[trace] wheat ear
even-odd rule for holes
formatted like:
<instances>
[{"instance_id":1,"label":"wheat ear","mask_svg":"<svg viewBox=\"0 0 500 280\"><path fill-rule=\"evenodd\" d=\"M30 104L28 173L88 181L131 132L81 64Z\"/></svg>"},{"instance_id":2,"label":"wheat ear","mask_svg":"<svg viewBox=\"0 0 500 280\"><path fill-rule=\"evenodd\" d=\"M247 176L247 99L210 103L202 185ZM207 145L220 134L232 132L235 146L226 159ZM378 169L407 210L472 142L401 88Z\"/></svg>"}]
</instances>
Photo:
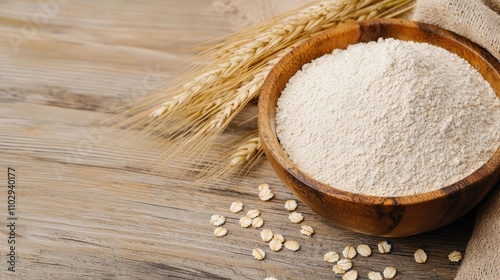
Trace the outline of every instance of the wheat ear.
<instances>
[{"instance_id":1,"label":"wheat ear","mask_svg":"<svg viewBox=\"0 0 500 280\"><path fill-rule=\"evenodd\" d=\"M293 45L280 51L272 60L268 61L261 71L255 75L253 79L247 83L244 83L241 87L237 89L236 93L233 99L223 104L217 114L209 123L209 129L214 129L216 130L225 127L234 116L250 101L258 96L265 79L272 69L280 59L288 53L295 47L303 41L299 41Z\"/></svg>"},{"instance_id":2,"label":"wheat ear","mask_svg":"<svg viewBox=\"0 0 500 280\"><path fill-rule=\"evenodd\" d=\"M208 105L201 110L202 114L197 117L193 122L193 128L182 134L177 134L170 139L169 143L165 143L165 151L164 153L166 158L176 155L180 155L187 159L197 158L200 155L205 153L211 146L216 137L221 134L233 119L250 101L258 96L262 85L266 77L278 61L300 43L300 41L295 44L275 54L272 59L263 64L259 72L255 73L252 79L242 83L240 87L234 90L228 91L225 96L207 104Z\"/></svg>"},{"instance_id":3,"label":"wheat ear","mask_svg":"<svg viewBox=\"0 0 500 280\"><path fill-rule=\"evenodd\" d=\"M226 177L240 170L242 172L246 170L249 171L251 168L257 161L263 153L260 139L257 130L244 137L236 145L221 156L218 161L213 162L207 167L202 170L198 178L219 178ZM243 166L247 168L240 168Z\"/></svg>"},{"instance_id":4,"label":"wheat ear","mask_svg":"<svg viewBox=\"0 0 500 280\"><path fill-rule=\"evenodd\" d=\"M368 18L397 16L411 8L401 9L404 5L415 2L412 0L317 0L302 8L277 17L227 38L196 56L194 60L206 60L208 64L195 67L178 81L178 86L159 93L137 107L138 114L126 123L134 127L146 128L142 131L157 133L167 136L162 147L166 159L175 155L184 157L186 161L201 160L198 156L204 154L212 145L216 137L223 131L246 104L257 97L265 77L281 54L302 40L307 39L325 29L336 25L342 22L360 20ZM227 166L236 167L243 163L231 160L235 165L227 164ZM257 154L262 153L260 149Z\"/></svg>"},{"instance_id":5,"label":"wheat ear","mask_svg":"<svg viewBox=\"0 0 500 280\"><path fill-rule=\"evenodd\" d=\"M317 5L311 5L302 10L297 14L293 14L284 18L283 21L278 23L263 31L260 35L254 36L243 42L239 40L234 44L219 48L217 56L225 61L216 61L206 68L213 69L202 73L191 81L185 84L180 92L164 101L160 106L149 114L153 117L160 117L170 112L174 112L190 102L194 97L203 92L205 88L210 87L222 80L229 79L238 71L248 68L252 65L262 60L262 58L271 54L278 50L288 46L299 38L305 37L316 32L335 25L344 16L356 10L362 2L365 5L375 1L345 0L342 4L337 0L327 0L323 1L316 1Z\"/></svg>"},{"instance_id":6,"label":"wheat ear","mask_svg":"<svg viewBox=\"0 0 500 280\"><path fill-rule=\"evenodd\" d=\"M257 137L252 137L245 141L240 145L236 148L234 152L229 159L229 165L232 167L240 166L246 161L252 158L261 151L262 148L260 139L257 134Z\"/></svg>"}]
</instances>

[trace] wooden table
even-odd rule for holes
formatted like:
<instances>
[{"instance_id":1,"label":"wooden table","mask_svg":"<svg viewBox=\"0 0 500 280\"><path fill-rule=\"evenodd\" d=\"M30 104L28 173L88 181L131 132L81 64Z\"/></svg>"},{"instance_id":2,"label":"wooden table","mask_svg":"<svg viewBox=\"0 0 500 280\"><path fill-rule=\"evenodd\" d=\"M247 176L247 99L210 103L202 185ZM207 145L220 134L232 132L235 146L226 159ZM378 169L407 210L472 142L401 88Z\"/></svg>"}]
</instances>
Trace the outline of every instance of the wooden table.
<instances>
[{"instance_id":1,"label":"wooden table","mask_svg":"<svg viewBox=\"0 0 500 280\"><path fill-rule=\"evenodd\" d=\"M15 234L17 260L14 273L8 271L7 259L9 230L3 225L0 230L0 279L263 279L269 275L281 279L341 279L322 258L330 250L340 251L347 245L369 244L373 249L384 238L371 237L347 231L332 225L299 203L298 210L306 216L303 224L311 225L316 232L312 239L299 234L300 225L290 223L283 203L294 197L274 174L266 160L262 158L246 178L235 176L219 181L195 183L168 166L158 169L161 139L143 138L135 134L119 134L117 129L110 129L107 120L117 112L117 108L160 88L180 72L178 64L192 55L187 47L231 32L228 22L213 11L208 0L86 1L49 0L40 1L10 1L0 2L0 161L1 171L0 220L8 225L7 198L7 168L15 168L16 184ZM463 250L470 234L474 218L472 213L453 224L426 234L411 237L387 240L393 245L393 252L383 255L377 252L368 258L357 256L353 263L363 280L370 270L382 271L387 265L398 268L398 279L453 279L459 265L448 261L447 256L453 250ZM245 205L244 211L260 208L266 227L300 242L302 249L297 252L287 251L271 252L261 240L257 229L243 229L237 223L243 213L233 214L228 211L230 203L240 199ZM215 239L209 220L213 213L227 216L228 236ZM223 136L229 138L240 131L255 129L255 121L236 126L254 113L255 105L247 110ZM259 202L257 184L268 182L277 196L269 202ZM418 248L425 248L430 258L426 264L416 264L412 253ZM260 262L252 259L251 250L261 246L267 253L267 258Z\"/></svg>"}]
</instances>

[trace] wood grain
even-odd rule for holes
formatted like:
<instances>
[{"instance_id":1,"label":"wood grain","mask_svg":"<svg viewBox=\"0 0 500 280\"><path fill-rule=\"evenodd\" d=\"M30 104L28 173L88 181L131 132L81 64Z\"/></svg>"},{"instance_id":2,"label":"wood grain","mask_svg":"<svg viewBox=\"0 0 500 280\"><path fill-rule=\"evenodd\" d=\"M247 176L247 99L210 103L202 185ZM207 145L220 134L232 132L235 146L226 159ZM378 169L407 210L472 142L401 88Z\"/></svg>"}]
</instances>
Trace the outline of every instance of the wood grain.
<instances>
[{"instance_id":1,"label":"wood grain","mask_svg":"<svg viewBox=\"0 0 500 280\"><path fill-rule=\"evenodd\" d=\"M408 196L394 197L380 197L353 193L329 186L318 181L304 173L290 160L282 148L276 135L275 118L278 99L291 77L307 63L336 49L345 49L349 45L361 42L375 41L379 38L392 38L420 42L424 42L444 48L462 57L475 67L492 86L500 99L500 63L483 49L464 38L436 26L399 19L384 19L346 24L330 29L298 46L281 60L270 73L263 86L259 101L258 123L261 140L264 150L277 174L290 187L291 191L313 210L337 225L345 228L370 235L398 237L412 235L435 229L456 220L475 207L500 180L500 146L488 162L479 169L460 181L435 191Z\"/></svg>"},{"instance_id":2,"label":"wood grain","mask_svg":"<svg viewBox=\"0 0 500 280\"><path fill-rule=\"evenodd\" d=\"M0 232L0 280L66 279L263 279L267 276L275 276L279 279L340 279L321 258L329 250L341 251L344 246L365 243L373 246L383 239L351 232L332 225L300 203L298 210L306 216L304 223L312 226L317 233L310 239L299 234L300 225L289 223L283 202L294 197L277 177L264 157L246 178L234 177L216 182L192 183L189 177L176 171L174 163L158 170L160 138L143 139L137 135L117 137L119 131L110 128L106 120L113 116L114 109L167 83L180 72L179 62L190 57L187 47L229 33L229 23L217 16L207 0L159 1L60 1L58 12L44 24L39 24L35 35L18 46L18 53L13 49L8 35L22 33L25 26L41 9L38 1L0 1L0 160L0 220L5 224L7 216L5 187L7 166L15 168L17 176L17 252L19 256L15 274L8 272L6 264L7 230L2 225ZM452 279L460 265L448 262L447 255L454 250L464 250L474 220L472 214L446 227L418 236L388 240L394 247L390 255L375 254L367 259L357 257L353 263L365 280L369 270L380 270L391 264L398 269L399 279ZM264 246L257 229L241 229L237 222L241 214L231 214L228 209L231 201L240 200L245 203L245 210L260 208L266 226L303 245L299 252L283 251L274 253L265 248L269 256L260 263L251 258L251 248ZM210 216L216 213L226 215L229 234L222 238L213 238L213 228L209 223ZM229 139L240 129L255 129L256 121L237 125L255 114L255 105L243 113L222 138ZM269 202L259 202L257 185L263 182L270 183L277 196ZM417 265L411 255L419 247L425 249L430 257L426 265Z\"/></svg>"}]
</instances>

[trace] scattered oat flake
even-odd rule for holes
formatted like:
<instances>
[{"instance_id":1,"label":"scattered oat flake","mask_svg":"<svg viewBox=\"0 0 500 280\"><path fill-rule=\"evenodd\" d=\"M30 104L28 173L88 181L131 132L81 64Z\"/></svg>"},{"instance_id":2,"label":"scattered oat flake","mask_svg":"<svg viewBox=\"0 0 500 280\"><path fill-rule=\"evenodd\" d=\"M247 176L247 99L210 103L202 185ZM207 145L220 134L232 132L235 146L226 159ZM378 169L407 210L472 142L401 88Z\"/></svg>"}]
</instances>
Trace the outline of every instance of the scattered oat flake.
<instances>
[{"instance_id":1,"label":"scattered oat flake","mask_svg":"<svg viewBox=\"0 0 500 280\"><path fill-rule=\"evenodd\" d=\"M217 237L221 237L226 235L228 231L225 227L217 227L214 231L214 235Z\"/></svg>"},{"instance_id":2,"label":"scattered oat flake","mask_svg":"<svg viewBox=\"0 0 500 280\"><path fill-rule=\"evenodd\" d=\"M351 246L346 246L344 250L342 252L343 257L349 259L353 259L356 255L357 253L355 248Z\"/></svg>"},{"instance_id":3,"label":"scattered oat flake","mask_svg":"<svg viewBox=\"0 0 500 280\"><path fill-rule=\"evenodd\" d=\"M297 202L294 200L287 200L285 203L285 209L289 210L287 211L292 211L296 210L297 206Z\"/></svg>"},{"instance_id":4,"label":"scattered oat flake","mask_svg":"<svg viewBox=\"0 0 500 280\"><path fill-rule=\"evenodd\" d=\"M281 250L283 246L283 243L276 239L274 239L269 242L269 247L272 251L277 252Z\"/></svg>"},{"instance_id":5,"label":"scattered oat flake","mask_svg":"<svg viewBox=\"0 0 500 280\"><path fill-rule=\"evenodd\" d=\"M368 273L368 278L371 280L383 280L382 276L379 272L375 272L373 271Z\"/></svg>"},{"instance_id":6,"label":"scattered oat flake","mask_svg":"<svg viewBox=\"0 0 500 280\"><path fill-rule=\"evenodd\" d=\"M284 235L278 234L275 233L273 239L275 239L283 243L284 241L285 243L285 240L283 236Z\"/></svg>"},{"instance_id":7,"label":"scattered oat flake","mask_svg":"<svg viewBox=\"0 0 500 280\"><path fill-rule=\"evenodd\" d=\"M231 206L230 207L230 211L233 213L237 213L241 211L242 211L243 207L243 203L239 201L235 201L237 202L232 202Z\"/></svg>"},{"instance_id":8,"label":"scattered oat flake","mask_svg":"<svg viewBox=\"0 0 500 280\"><path fill-rule=\"evenodd\" d=\"M390 244L386 241L383 241L378 243L378 249L380 252L381 253L389 253L391 251L392 245Z\"/></svg>"},{"instance_id":9,"label":"scattered oat flake","mask_svg":"<svg viewBox=\"0 0 500 280\"><path fill-rule=\"evenodd\" d=\"M266 189L262 190L259 194L259 198L263 201L267 201L273 198L274 197L274 193L269 189Z\"/></svg>"},{"instance_id":10,"label":"scattered oat flake","mask_svg":"<svg viewBox=\"0 0 500 280\"><path fill-rule=\"evenodd\" d=\"M335 272L337 274L345 274L346 272L346 270L344 270L338 267L338 265L334 265L332 269L334 273Z\"/></svg>"},{"instance_id":11,"label":"scattered oat flake","mask_svg":"<svg viewBox=\"0 0 500 280\"><path fill-rule=\"evenodd\" d=\"M338 261L337 264L333 266L333 271L337 274L343 274L345 273L352 268L352 262L348 259L342 259Z\"/></svg>"},{"instance_id":12,"label":"scattered oat flake","mask_svg":"<svg viewBox=\"0 0 500 280\"><path fill-rule=\"evenodd\" d=\"M355 270L351 270L347 272L343 275L342 279L345 280L356 280L358 277L358 272Z\"/></svg>"},{"instance_id":13,"label":"scattered oat flake","mask_svg":"<svg viewBox=\"0 0 500 280\"><path fill-rule=\"evenodd\" d=\"M294 223L298 223L302 222L304 218L302 214L298 212L293 212L289 214L289 219Z\"/></svg>"},{"instance_id":14,"label":"scattered oat flake","mask_svg":"<svg viewBox=\"0 0 500 280\"><path fill-rule=\"evenodd\" d=\"M424 250L418 248L414 254L415 261L422 264L426 262L427 260L427 255Z\"/></svg>"},{"instance_id":15,"label":"scattered oat flake","mask_svg":"<svg viewBox=\"0 0 500 280\"><path fill-rule=\"evenodd\" d=\"M460 262L462 259L462 253L458 251L455 251L451 252L448 256L449 260L453 262Z\"/></svg>"},{"instance_id":16,"label":"scattered oat flake","mask_svg":"<svg viewBox=\"0 0 500 280\"><path fill-rule=\"evenodd\" d=\"M225 222L225 218L224 216L215 214L211 216L211 220L210 221L211 225L216 226L220 226L224 224Z\"/></svg>"},{"instance_id":17,"label":"scattered oat flake","mask_svg":"<svg viewBox=\"0 0 500 280\"><path fill-rule=\"evenodd\" d=\"M393 279L396 275L397 272L395 268L393 267L386 267L383 272L384 278L387 279Z\"/></svg>"},{"instance_id":18,"label":"scattered oat flake","mask_svg":"<svg viewBox=\"0 0 500 280\"><path fill-rule=\"evenodd\" d=\"M361 255L365 257L367 257L371 255L372 254L372 250L371 249L368 245L364 244L361 244L357 246L357 252Z\"/></svg>"},{"instance_id":19,"label":"scattered oat flake","mask_svg":"<svg viewBox=\"0 0 500 280\"><path fill-rule=\"evenodd\" d=\"M261 212L257 209L251 209L253 210L249 210L246 215L247 217L252 218L252 219L257 217L260 216Z\"/></svg>"},{"instance_id":20,"label":"scattered oat flake","mask_svg":"<svg viewBox=\"0 0 500 280\"><path fill-rule=\"evenodd\" d=\"M341 269L345 270L346 271L350 270L352 267L352 261L349 259L342 259L337 262L337 266Z\"/></svg>"},{"instance_id":21,"label":"scattered oat flake","mask_svg":"<svg viewBox=\"0 0 500 280\"><path fill-rule=\"evenodd\" d=\"M250 227L252 223L252 219L248 217L245 216L240 218L239 223L241 227L246 228Z\"/></svg>"},{"instance_id":22,"label":"scattered oat flake","mask_svg":"<svg viewBox=\"0 0 500 280\"><path fill-rule=\"evenodd\" d=\"M264 191L265 190L270 190L270 186L268 184L264 183L260 184L258 186L260 192Z\"/></svg>"},{"instance_id":23,"label":"scattered oat flake","mask_svg":"<svg viewBox=\"0 0 500 280\"><path fill-rule=\"evenodd\" d=\"M259 260L263 260L264 259L266 255L264 251L263 250L259 248L256 248L252 250L252 255L255 259Z\"/></svg>"},{"instance_id":24,"label":"scattered oat flake","mask_svg":"<svg viewBox=\"0 0 500 280\"><path fill-rule=\"evenodd\" d=\"M332 251L330 251L324 255L324 261L329 263L333 263L337 262L340 258L340 257L339 253Z\"/></svg>"},{"instance_id":25,"label":"scattered oat flake","mask_svg":"<svg viewBox=\"0 0 500 280\"><path fill-rule=\"evenodd\" d=\"M252 220L252 227L257 228L259 228L263 226L264 222L264 220L262 218L258 217Z\"/></svg>"},{"instance_id":26,"label":"scattered oat flake","mask_svg":"<svg viewBox=\"0 0 500 280\"><path fill-rule=\"evenodd\" d=\"M289 250L294 251L298 251L300 249L300 245L297 241L289 240L284 243L285 248L287 248Z\"/></svg>"},{"instance_id":27,"label":"scattered oat flake","mask_svg":"<svg viewBox=\"0 0 500 280\"><path fill-rule=\"evenodd\" d=\"M267 277L263 280L279 280L275 277Z\"/></svg>"},{"instance_id":28,"label":"scattered oat flake","mask_svg":"<svg viewBox=\"0 0 500 280\"><path fill-rule=\"evenodd\" d=\"M268 242L272 239L274 235L272 231L273 230L267 229L263 229L261 232L261 237L264 242Z\"/></svg>"},{"instance_id":29,"label":"scattered oat flake","mask_svg":"<svg viewBox=\"0 0 500 280\"><path fill-rule=\"evenodd\" d=\"M314 231L312 227L311 226L303 225L300 232L304 235L309 237L313 235L314 233Z\"/></svg>"}]
</instances>

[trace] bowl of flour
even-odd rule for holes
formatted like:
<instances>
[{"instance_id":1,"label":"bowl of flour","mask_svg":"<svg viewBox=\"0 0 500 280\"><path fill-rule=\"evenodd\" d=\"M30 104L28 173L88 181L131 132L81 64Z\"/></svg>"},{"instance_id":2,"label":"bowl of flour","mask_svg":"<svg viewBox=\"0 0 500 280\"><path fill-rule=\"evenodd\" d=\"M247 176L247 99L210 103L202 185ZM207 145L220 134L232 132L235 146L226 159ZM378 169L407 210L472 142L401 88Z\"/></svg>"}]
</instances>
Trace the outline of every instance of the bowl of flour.
<instances>
[{"instance_id":1,"label":"bowl of flour","mask_svg":"<svg viewBox=\"0 0 500 280\"><path fill-rule=\"evenodd\" d=\"M404 20L376 20L347 24L326 31L295 48L278 63L267 78L260 96L258 119L260 135L265 152L277 174L298 198L314 211L339 226L355 231L377 236L407 236L431 230L456 220L477 205L500 180L500 66L498 61L481 48L464 38L435 26Z\"/></svg>"}]
</instances>

